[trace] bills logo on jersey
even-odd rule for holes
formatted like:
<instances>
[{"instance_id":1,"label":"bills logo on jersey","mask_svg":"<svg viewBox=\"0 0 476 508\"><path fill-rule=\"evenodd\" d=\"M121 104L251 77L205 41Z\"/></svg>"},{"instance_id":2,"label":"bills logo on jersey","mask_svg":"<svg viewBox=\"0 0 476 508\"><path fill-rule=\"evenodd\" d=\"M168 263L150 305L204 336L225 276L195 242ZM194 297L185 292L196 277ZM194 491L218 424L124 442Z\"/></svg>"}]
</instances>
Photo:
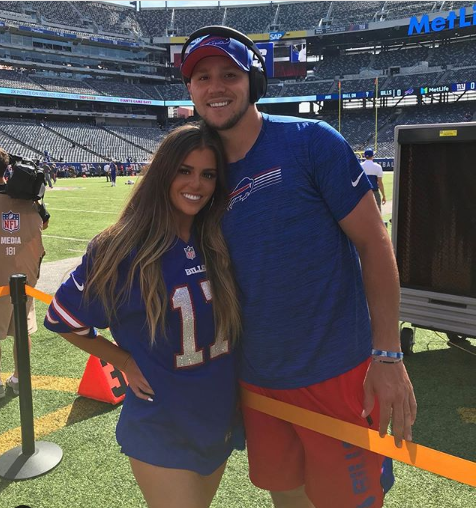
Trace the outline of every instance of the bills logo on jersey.
<instances>
[{"instance_id":1,"label":"bills logo on jersey","mask_svg":"<svg viewBox=\"0 0 476 508\"><path fill-rule=\"evenodd\" d=\"M230 194L227 209L231 210L236 203L245 201L251 194L272 185L279 184L282 180L280 167L276 167L264 171L254 176L253 178L245 177L238 183Z\"/></svg>"},{"instance_id":2,"label":"bills logo on jersey","mask_svg":"<svg viewBox=\"0 0 476 508\"><path fill-rule=\"evenodd\" d=\"M188 246L185 248L184 249L186 256L187 259L192 260L196 258L196 254L194 249L193 246Z\"/></svg>"},{"instance_id":3,"label":"bills logo on jersey","mask_svg":"<svg viewBox=\"0 0 476 508\"><path fill-rule=\"evenodd\" d=\"M2 212L2 230L12 233L20 230L20 213L15 213L10 210L9 212Z\"/></svg>"}]
</instances>

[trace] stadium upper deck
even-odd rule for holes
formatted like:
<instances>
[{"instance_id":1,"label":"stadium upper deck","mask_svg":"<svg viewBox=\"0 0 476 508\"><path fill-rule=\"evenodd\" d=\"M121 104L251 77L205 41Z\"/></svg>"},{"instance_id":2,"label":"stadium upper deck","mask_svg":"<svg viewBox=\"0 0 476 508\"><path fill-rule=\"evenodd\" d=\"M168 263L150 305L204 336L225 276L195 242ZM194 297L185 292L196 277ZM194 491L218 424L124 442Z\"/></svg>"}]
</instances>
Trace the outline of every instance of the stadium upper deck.
<instances>
[{"instance_id":1,"label":"stadium upper deck","mask_svg":"<svg viewBox=\"0 0 476 508\"><path fill-rule=\"evenodd\" d=\"M271 78L267 96L284 104L264 104L268 112L298 114L298 103L306 100L315 105L309 116L316 118L316 105L325 118L335 124L335 104L340 82L345 107L357 107L360 111L343 111L345 134L357 150L368 143L375 129L372 123L373 94L378 77L380 117L381 141L391 144L385 132L397 123L410 120L410 108L403 114L395 114L396 108L406 104L425 105L423 117L438 121L443 110L460 119L473 118L475 100L467 105L434 105L476 96L472 89L449 93L451 84L472 82L476 89L476 27L408 37L405 29L411 16L427 14L433 17L463 7L473 12L473 2L434 1L430 2L380 1L354 2L263 2L257 5L174 8L145 9L137 13L134 8L102 2L0 2L0 114L7 141L41 154L44 136L51 139L57 157L82 156L85 162L108 156L108 150L87 148L89 138L108 139L115 152L146 158L157 137L156 132L151 143L139 143L133 129L167 123L167 105L177 106L189 99L186 89L179 80L174 57L185 35L206 24L226 24L266 42L272 34L289 44L294 40L307 43L307 62L296 64L300 71ZM117 131L105 137L96 130L96 125L132 129L130 138ZM70 116L83 123L79 130L61 122ZM22 135L24 124L18 122L20 116L29 123L27 138ZM38 127L40 119L48 119L49 133ZM346 100L359 93L358 100ZM321 96L331 99L325 105Z\"/></svg>"},{"instance_id":2,"label":"stadium upper deck","mask_svg":"<svg viewBox=\"0 0 476 508\"><path fill-rule=\"evenodd\" d=\"M270 29L284 31L309 30L324 26L343 26L405 18L419 14L457 9L474 5L472 1L365 1L353 2L319 1L282 3L264 2L257 5L235 6L226 4L214 7L185 7L146 8L137 13L133 7L101 2L79 1L66 2L44 1L24 1L20 2L0 1L0 19L21 22L39 26L64 27L80 33L90 33L138 40L142 37L163 37L171 34L185 36L199 27L212 24L223 24L248 33L261 33L270 31Z\"/></svg>"}]
</instances>

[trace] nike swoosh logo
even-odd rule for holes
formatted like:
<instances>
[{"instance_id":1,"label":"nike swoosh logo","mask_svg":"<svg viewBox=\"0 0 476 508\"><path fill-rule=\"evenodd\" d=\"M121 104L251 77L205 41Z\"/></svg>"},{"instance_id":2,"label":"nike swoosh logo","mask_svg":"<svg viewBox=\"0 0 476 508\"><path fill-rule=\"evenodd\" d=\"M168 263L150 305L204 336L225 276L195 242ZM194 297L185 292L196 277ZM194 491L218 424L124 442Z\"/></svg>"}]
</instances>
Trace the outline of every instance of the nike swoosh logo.
<instances>
[{"instance_id":1,"label":"nike swoosh logo","mask_svg":"<svg viewBox=\"0 0 476 508\"><path fill-rule=\"evenodd\" d=\"M71 273L71 277L74 283L78 290L82 292L84 288L84 284L79 284L74 277L73 273Z\"/></svg>"},{"instance_id":2,"label":"nike swoosh logo","mask_svg":"<svg viewBox=\"0 0 476 508\"><path fill-rule=\"evenodd\" d=\"M355 187L357 186L360 180L364 173L363 171L355 181L352 181L351 179L352 186Z\"/></svg>"}]
</instances>

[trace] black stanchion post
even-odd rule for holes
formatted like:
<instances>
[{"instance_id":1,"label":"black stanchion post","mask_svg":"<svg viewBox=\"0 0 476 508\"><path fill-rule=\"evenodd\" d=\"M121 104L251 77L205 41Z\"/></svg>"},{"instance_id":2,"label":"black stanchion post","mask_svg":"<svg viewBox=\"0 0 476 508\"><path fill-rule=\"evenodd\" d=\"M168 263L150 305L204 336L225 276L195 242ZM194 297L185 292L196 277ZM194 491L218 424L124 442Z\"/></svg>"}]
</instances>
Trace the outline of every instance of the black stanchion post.
<instances>
[{"instance_id":1,"label":"black stanchion post","mask_svg":"<svg viewBox=\"0 0 476 508\"><path fill-rule=\"evenodd\" d=\"M34 432L32 390L30 368L30 359L26 307L27 297L25 292L26 276L22 274L18 274L10 276L10 291L11 299L14 309L15 337L15 345L17 353L17 358L19 382L19 396L21 423L22 446L16 447L4 453L0 458L0 477L11 480L21 480L33 478L46 473L58 465L63 455L61 448L53 443L41 441L35 443Z\"/></svg>"},{"instance_id":2,"label":"black stanchion post","mask_svg":"<svg viewBox=\"0 0 476 508\"><path fill-rule=\"evenodd\" d=\"M18 274L10 277L10 292L12 303L14 307L15 339L15 345L17 353L20 399L19 397L22 441L22 453L25 455L31 455L35 452L33 410L32 391L30 369L30 359L26 307L27 297L25 292L26 276Z\"/></svg>"}]
</instances>

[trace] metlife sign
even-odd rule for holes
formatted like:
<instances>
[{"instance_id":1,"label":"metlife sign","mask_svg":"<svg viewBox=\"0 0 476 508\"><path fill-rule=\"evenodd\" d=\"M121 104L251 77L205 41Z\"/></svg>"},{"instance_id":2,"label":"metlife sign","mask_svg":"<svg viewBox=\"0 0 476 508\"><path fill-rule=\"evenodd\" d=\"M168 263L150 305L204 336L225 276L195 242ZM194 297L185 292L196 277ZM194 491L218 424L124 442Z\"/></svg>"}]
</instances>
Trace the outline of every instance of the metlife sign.
<instances>
[{"instance_id":1,"label":"metlife sign","mask_svg":"<svg viewBox=\"0 0 476 508\"><path fill-rule=\"evenodd\" d=\"M423 15L419 21L417 16L411 16L408 31L408 35L428 34L434 32L439 32L445 30L450 30L456 28L463 28L472 26L476 26L476 4L472 8L473 12L471 15L466 8L460 8L459 11L450 11L445 17L441 16L435 17L430 21L428 14Z\"/></svg>"},{"instance_id":2,"label":"metlife sign","mask_svg":"<svg viewBox=\"0 0 476 508\"><path fill-rule=\"evenodd\" d=\"M450 87L445 85L441 86L433 87L421 87L420 90L420 94L423 95L435 93L439 93L444 92L442 93L448 92L450 91Z\"/></svg>"}]
</instances>

